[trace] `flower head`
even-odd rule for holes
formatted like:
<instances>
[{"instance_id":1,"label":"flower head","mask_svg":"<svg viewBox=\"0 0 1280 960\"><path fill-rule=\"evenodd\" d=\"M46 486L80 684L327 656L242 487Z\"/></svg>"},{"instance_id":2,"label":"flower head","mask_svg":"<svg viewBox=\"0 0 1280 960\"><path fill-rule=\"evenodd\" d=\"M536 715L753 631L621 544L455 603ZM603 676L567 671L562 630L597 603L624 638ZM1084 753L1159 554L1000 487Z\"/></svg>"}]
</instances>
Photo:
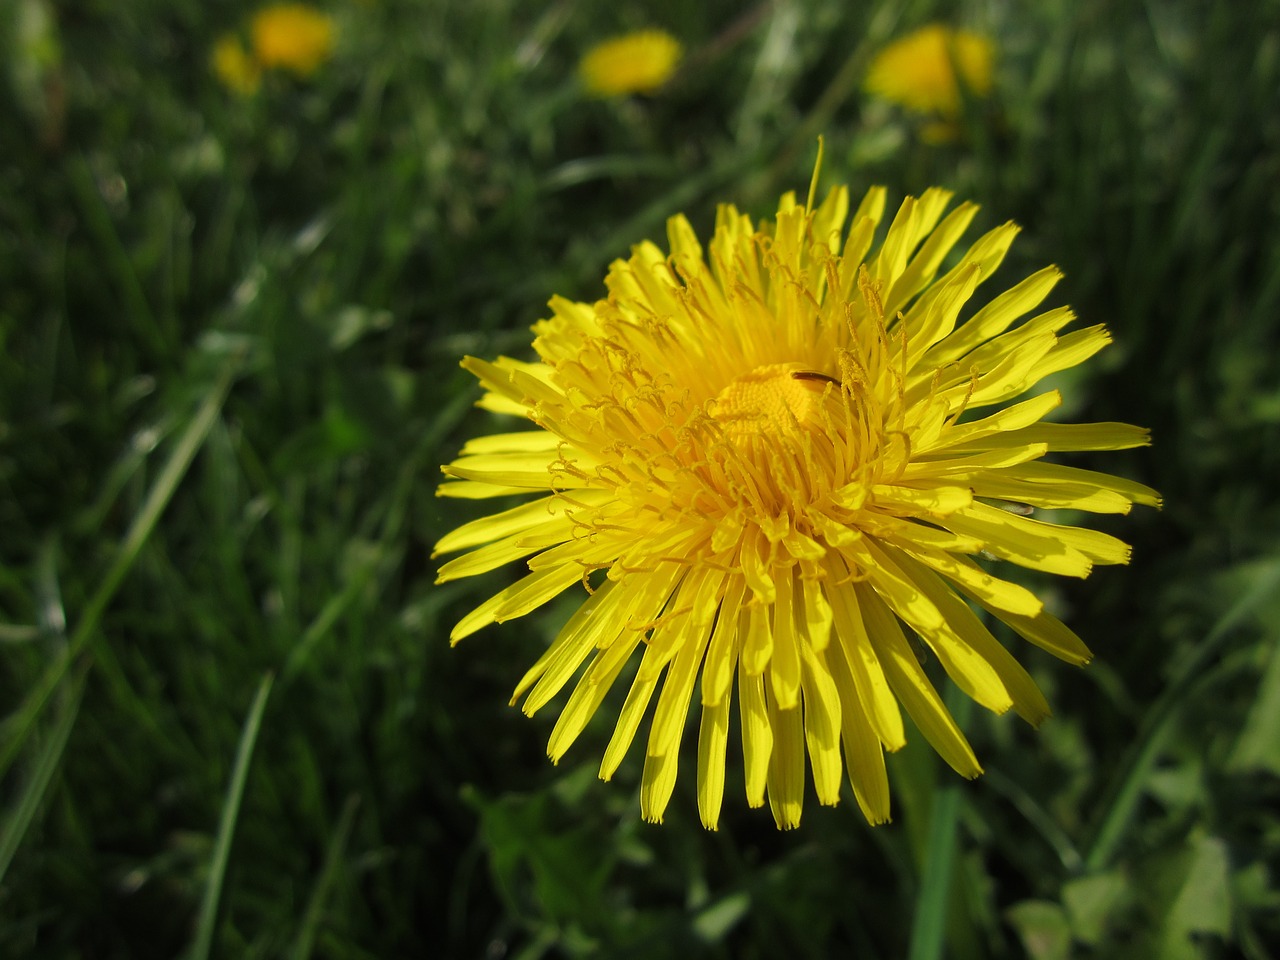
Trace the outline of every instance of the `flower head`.
<instances>
[{"instance_id":1,"label":"flower head","mask_svg":"<svg viewBox=\"0 0 1280 960\"><path fill-rule=\"evenodd\" d=\"M225 34L216 41L212 54L212 66L215 74L225 87L233 92L246 96L256 93L261 83L261 67L248 53L238 38L233 34Z\"/></svg>"},{"instance_id":2,"label":"flower head","mask_svg":"<svg viewBox=\"0 0 1280 960\"><path fill-rule=\"evenodd\" d=\"M1003 509L1003 503L1113 513L1159 501L1154 491L1137 483L1044 460L1051 451L1119 449L1147 444L1147 431L1125 424L1044 422L1062 399L1052 388L1005 407L1045 377L1086 360L1110 341L1101 325L1063 333L1075 317L1067 307L1035 312L1061 276L1053 266L1034 273L974 312L964 306L999 265L1019 228L1008 223L983 235L940 277L941 265L978 210L965 202L943 217L952 195L937 188L903 202L878 247L872 240L885 211L885 190L870 189L849 218L850 192L842 185L816 207L785 194L773 222L754 223L732 206L721 206L706 249L682 215L668 221L669 252L645 241L609 268L606 298L592 304L553 298L550 318L535 324L537 361L464 359L486 390L481 406L531 420L535 428L477 438L444 470L443 497L479 498L523 494L536 499L461 526L441 539L436 552L470 551L440 568L440 581L478 574L527 556L528 574L466 615L451 632L453 641L531 612L566 590L582 591L582 603L514 691L528 715L544 707L578 676L548 743L550 758L560 760L633 660L640 660L599 773L607 780L623 761L654 695L640 798L644 818L660 821L673 790L685 721L695 689L702 705L696 771L703 824L716 827L723 795L730 709L737 698L748 804L769 803L780 828L800 822L807 758L819 803L836 804L845 766L862 812L874 824L890 817L884 754L905 744L901 705L947 763L969 778L982 772L975 756L920 664L910 630L966 694L999 714L1011 708L1035 725L1050 711L1032 679L969 606L975 604L1034 644L1076 665L1091 658L1086 646L1029 591L1004 577L1010 566L1084 578L1095 564L1125 563L1130 549L1112 536Z\"/></svg>"},{"instance_id":3,"label":"flower head","mask_svg":"<svg viewBox=\"0 0 1280 960\"><path fill-rule=\"evenodd\" d=\"M682 55L682 47L676 39L663 31L648 30L631 33L602 42L591 49L581 61L579 71L583 84L591 93L606 97L619 96L635 93L648 93L658 89L671 77Z\"/></svg>"},{"instance_id":4,"label":"flower head","mask_svg":"<svg viewBox=\"0 0 1280 960\"><path fill-rule=\"evenodd\" d=\"M252 43L255 59L262 67L285 69L305 78L331 57L334 44L334 28L332 18L320 11L307 5L286 3L265 7L253 16L251 24Z\"/></svg>"},{"instance_id":5,"label":"flower head","mask_svg":"<svg viewBox=\"0 0 1280 960\"><path fill-rule=\"evenodd\" d=\"M865 81L866 90L878 96L920 114L934 114L951 120L959 116L961 105L961 81L967 91L976 96L985 96L992 87L993 45L989 38L969 31L957 31L940 24L930 24L884 47L873 60Z\"/></svg>"}]
</instances>

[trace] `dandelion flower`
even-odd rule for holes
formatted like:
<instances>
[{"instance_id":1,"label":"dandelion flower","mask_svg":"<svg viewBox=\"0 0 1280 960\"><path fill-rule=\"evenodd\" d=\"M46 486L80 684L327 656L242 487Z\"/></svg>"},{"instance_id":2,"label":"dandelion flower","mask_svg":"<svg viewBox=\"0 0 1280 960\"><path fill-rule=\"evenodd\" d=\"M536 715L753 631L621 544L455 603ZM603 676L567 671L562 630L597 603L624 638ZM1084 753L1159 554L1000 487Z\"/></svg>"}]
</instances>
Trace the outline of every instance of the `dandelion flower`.
<instances>
[{"instance_id":1,"label":"dandelion flower","mask_svg":"<svg viewBox=\"0 0 1280 960\"><path fill-rule=\"evenodd\" d=\"M1037 725L1050 710L1029 674L993 636L971 603L1032 643L1076 665L1092 656L1081 640L1006 572L1011 566L1082 578L1097 564L1126 563L1130 548L1112 536L1003 509L1001 503L1112 513L1159 502L1155 491L1134 482L1045 460L1048 452L1129 448L1148 444L1147 431L1127 424L1044 422L1062 399L1053 388L1006 406L1047 376L1086 361L1110 341L1101 325L1063 333L1075 316L1067 307L1036 312L1061 275L1045 267L971 312L965 305L999 265L1019 229L1010 222L983 235L940 277L941 265L978 210L965 202L943 217L952 194L936 188L903 202L878 247L872 241L887 204L883 188L869 190L849 219L850 192L841 185L818 206L783 195L773 222L755 223L732 206L721 206L706 249L683 215L667 221L668 252L646 241L608 270L606 298L592 304L553 298L550 317L534 325L536 361L463 359L485 389L482 408L531 420L536 428L474 438L447 467L439 495L471 499L523 494L534 500L462 525L438 541L436 554L470 551L442 565L440 582L480 574L526 556L529 573L462 618L450 635L455 643L489 624L522 617L567 590L582 591L582 603L514 690L526 714L535 714L577 677L547 744L550 758L559 762L625 672L631 684L599 772L607 781L620 766L653 699L641 786L643 818L660 822L673 790L686 717L696 690L701 703L696 789L702 822L714 830L722 807L730 711L737 700L748 805L769 804L779 828L799 823L808 767L819 803L836 804L846 768L859 806L872 824L891 816L884 753L904 746L903 706L932 747L962 776L976 777L982 768L917 658L917 636L964 693L998 714L1010 709Z\"/></svg>"},{"instance_id":2,"label":"dandelion flower","mask_svg":"<svg viewBox=\"0 0 1280 960\"><path fill-rule=\"evenodd\" d=\"M661 87L672 75L682 55L682 47L676 39L663 31L649 30L630 33L601 43L592 48L582 60L579 69L583 84L593 94L605 97L619 96L635 93L649 93Z\"/></svg>"},{"instance_id":3,"label":"dandelion flower","mask_svg":"<svg viewBox=\"0 0 1280 960\"><path fill-rule=\"evenodd\" d=\"M334 44L334 30L332 18L320 11L303 4L280 4L264 8L255 14L251 23L252 44L255 58L262 67L286 69L302 77L308 76L331 57Z\"/></svg>"},{"instance_id":4,"label":"dandelion flower","mask_svg":"<svg viewBox=\"0 0 1280 960\"><path fill-rule=\"evenodd\" d=\"M225 87L234 92L246 96L252 95L259 89L261 81L261 67L246 51L238 38L230 33L219 38L214 46L212 54L212 67L215 74Z\"/></svg>"},{"instance_id":5,"label":"dandelion flower","mask_svg":"<svg viewBox=\"0 0 1280 960\"><path fill-rule=\"evenodd\" d=\"M865 80L865 87L871 93L920 114L933 114L952 119L959 117L961 105L961 81L968 92L976 96L985 96L992 87L993 44L987 37L971 32L954 30L940 24L930 24L886 46L874 59Z\"/></svg>"}]
</instances>

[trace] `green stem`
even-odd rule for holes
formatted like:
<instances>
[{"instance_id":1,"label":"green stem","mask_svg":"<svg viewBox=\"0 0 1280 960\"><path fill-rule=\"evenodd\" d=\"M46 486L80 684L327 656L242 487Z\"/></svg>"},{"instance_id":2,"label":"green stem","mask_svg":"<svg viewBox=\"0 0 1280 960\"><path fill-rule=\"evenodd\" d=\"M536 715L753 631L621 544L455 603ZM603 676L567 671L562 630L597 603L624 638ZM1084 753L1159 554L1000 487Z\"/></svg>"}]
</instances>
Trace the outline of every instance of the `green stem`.
<instances>
[{"instance_id":1,"label":"green stem","mask_svg":"<svg viewBox=\"0 0 1280 960\"><path fill-rule=\"evenodd\" d=\"M273 673L267 673L260 684L244 725L217 833L207 882L197 922L195 938L190 955L191 960L206 960L210 954L222 888L247 776L268 697L274 678Z\"/></svg>"},{"instance_id":2,"label":"green stem","mask_svg":"<svg viewBox=\"0 0 1280 960\"><path fill-rule=\"evenodd\" d=\"M920 889L912 924L908 960L942 960L952 884L959 841L959 824L963 801L961 783L948 771L943 774L946 779L935 791L931 811L928 841L928 855L922 869ZM972 711L972 701L953 685L948 690L946 698L948 707L962 729L968 724Z\"/></svg>"}]
</instances>

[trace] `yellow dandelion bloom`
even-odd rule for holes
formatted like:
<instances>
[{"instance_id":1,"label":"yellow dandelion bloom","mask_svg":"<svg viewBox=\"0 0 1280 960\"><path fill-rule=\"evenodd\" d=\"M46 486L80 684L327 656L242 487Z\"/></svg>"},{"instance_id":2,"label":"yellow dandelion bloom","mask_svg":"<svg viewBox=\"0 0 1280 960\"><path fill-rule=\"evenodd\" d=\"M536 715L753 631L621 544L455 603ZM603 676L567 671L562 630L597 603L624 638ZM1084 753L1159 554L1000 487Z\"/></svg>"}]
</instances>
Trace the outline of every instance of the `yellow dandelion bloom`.
<instances>
[{"instance_id":1,"label":"yellow dandelion bloom","mask_svg":"<svg viewBox=\"0 0 1280 960\"><path fill-rule=\"evenodd\" d=\"M251 95L259 89L261 81L261 68L257 63L246 51L238 38L230 33L219 38L214 46L211 59L213 71L220 81L230 90L236 93L247 96Z\"/></svg>"},{"instance_id":2,"label":"yellow dandelion bloom","mask_svg":"<svg viewBox=\"0 0 1280 960\"><path fill-rule=\"evenodd\" d=\"M592 48L582 60L578 69L585 88L597 96L620 96L633 93L648 93L660 88L672 75L682 55L681 45L676 39L663 31L649 30L627 34L601 43Z\"/></svg>"},{"instance_id":3,"label":"yellow dandelion bloom","mask_svg":"<svg viewBox=\"0 0 1280 960\"><path fill-rule=\"evenodd\" d=\"M1010 222L981 236L945 274L940 267L978 210L938 189L904 200L878 247L872 241L887 204L883 188L870 189L849 218L850 192L841 185L818 206L783 195L773 222L755 223L732 206L722 206L706 249L683 215L667 221L668 252L646 241L608 269L606 298L592 304L553 298L550 318L535 324L537 361L464 359L485 389L481 407L531 420L536 428L474 438L447 467L439 496L474 499L525 493L534 500L462 525L438 541L436 554L470 551L442 565L439 581L472 576L526 557L529 573L464 616L451 633L454 643L490 624L524 616L570 588L582 592L583 602L514 690L527 715L542 709L577 677L547 746L553 762L563 757L629 664L639 660L599 773L607 781L622 762L654 697L640 793L643 817L660 822L672 793L690 700L699 691L697 790L702 822L714 830L722 806L730 713L736 690L748 805L768 803L781 829L799 824L808 766L819 803L836 804L846 768L859 806L872 824L890 818L884 755L905 744L902 706L945 761L966 778L982 773L977 758L920 664L912 632L965 694L999 714L1011 708L1034 725L1050 712L1034 682L969 605L981 608L1030 642L1076 665L1091 659L1087 647L1027 589L1005 578L1001 565L1085 578L1096 564L1127 563L1130 548L1112 536L1003 509L1001 503L1112 513L1159 501L1155 492L1135 482L1045 460L1049 452L1129 448L1149 443L1147 431L1127 424L1043 422L1062 400L1053 388L1006 406L1047 376L1083 362L1110 342L1101 325L1064 333L1075 317L1067 307L1035 312L1061 276L1053 266L1037 271L973 312L964 306L1000 263L1019 229Z\"/></svg>"},{"instance_id":4,"label":"yellow dandelion bloom","mask_svg":"<svg viewBox=\"0 0 1280 960\"><path fill-rule=\"evenodd\" d=\"M332 55L335 39L332 18L320 11L304 4L280 4L263 8L253 16L251 24L252 44L255 58L262 67L286 69L302 77L310 75Z\"/></svg>"},{"instance_id":5,"label":"yellow dandelion bloom","mask_svg":"<svg viewBox=\"0 0 1280 960\"><path fill-rule=\"evenodd\" d=\"M961 104L960 79L971 94L984 97L992 87L994 48L990 38L968 31L957 31L940 24L931 24L897 40L880 51L872 62L865 81L866 91L916 112L953 118L959 115Z\"/></svg>"}]
</instances>

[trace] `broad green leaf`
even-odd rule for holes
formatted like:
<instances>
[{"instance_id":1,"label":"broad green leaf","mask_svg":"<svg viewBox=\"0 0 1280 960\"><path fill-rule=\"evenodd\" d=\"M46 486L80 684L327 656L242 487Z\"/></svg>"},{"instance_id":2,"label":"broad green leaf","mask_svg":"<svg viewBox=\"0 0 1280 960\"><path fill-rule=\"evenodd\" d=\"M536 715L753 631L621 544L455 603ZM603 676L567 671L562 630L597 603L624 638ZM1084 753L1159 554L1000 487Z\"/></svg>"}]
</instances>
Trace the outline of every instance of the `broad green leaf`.
<instances>
[{"instance_id":1,"label":"broad green leaf","mask_svg":"<svg viewBox=\"0 0 1280 960\"><path fill-rule=\"evenodd\" d=\"M1116 913L1126 907L1130 899L1129 879L1121 872L1109 872L1072 880L1063 886L1062 897L1070 922L1071 931L1075 939L1091 946L1096 946L1102 941L1108 925L1115 917Z\"/></svg>"},{"instance_id":2,"label":"broad green leaf","mask_svg":"<svg viewBox=\"0 0 1280 960\"><path fill-rule=\"evenodd\" d=\"M1006 917L1017 932L1029 958L1033 960L1069 960L1071 945L1071 928L1065 912L1060 905L1049 901L1037 900L1027 900L1014 905L1006 911Z\"/></svg>"}]
</instances>

